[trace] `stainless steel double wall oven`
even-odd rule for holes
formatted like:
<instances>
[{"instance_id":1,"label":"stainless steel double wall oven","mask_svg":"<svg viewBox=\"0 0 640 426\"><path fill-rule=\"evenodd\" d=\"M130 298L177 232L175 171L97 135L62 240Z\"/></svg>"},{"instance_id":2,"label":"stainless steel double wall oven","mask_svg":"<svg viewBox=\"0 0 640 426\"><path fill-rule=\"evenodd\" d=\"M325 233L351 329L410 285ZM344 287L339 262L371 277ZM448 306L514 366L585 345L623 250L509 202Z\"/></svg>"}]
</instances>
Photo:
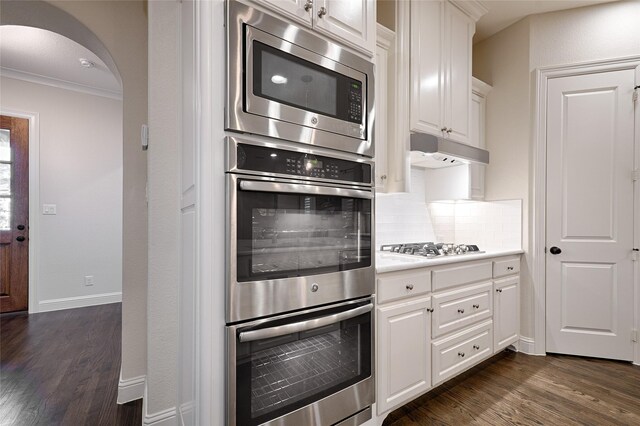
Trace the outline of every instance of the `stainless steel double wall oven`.
<instances>
[{"instance_id":1,"label":"stainless steel double wall oven","mask_svg":"<svg viewBox=\"0 0 640 426\"><path fill-rule=\"evenodd\" d=\"M227 49L228 80L226 129L245 134L226 138L227 228L226 320L227 324L227 425L357 425L372 417L370 407L374 400L374 348L373 335L374 251L373 126L373 64L320 37L239 2L227 1Z\"/></svg>"}]
</instances>

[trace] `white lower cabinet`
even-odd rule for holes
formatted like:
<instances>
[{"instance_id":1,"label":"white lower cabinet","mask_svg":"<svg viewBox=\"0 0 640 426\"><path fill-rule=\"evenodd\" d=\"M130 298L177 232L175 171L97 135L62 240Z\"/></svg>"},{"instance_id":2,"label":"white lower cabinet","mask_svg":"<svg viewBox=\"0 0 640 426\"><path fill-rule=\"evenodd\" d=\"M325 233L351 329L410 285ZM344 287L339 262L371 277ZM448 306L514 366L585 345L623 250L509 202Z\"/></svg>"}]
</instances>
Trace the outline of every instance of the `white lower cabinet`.
<instances>
[{"instance_id":1,"label":"white lower cabinet","mask_svg":"<svg viewBox=\"0 0 640 426\"><path fill-rule=\"evenodd\" d=\"M377 372L376 376L377 384L377 409L379 415L407 402L431 388L431 353L430 349L431 337L431 297L424 297L383 307L377 309Z\"/></svg>"},{"instance_id":2,"label":"white lower cabinet","mask_svg":"<svg viewBox=\"0 0 640 426\"><path fill-rule=\"evenodd\" d=\"M433 384L436 385L456 375L474 365L493 355L493 331L492 320L487 321L466 329L460 332L433 342L432 347L432 353L433 365L432 372Z\"/></svg>"},{"instance_id":3,"label":"white lower cabinet","mask_svg":"<svg viewBox=\"0 0 640 426\"><path fill-rule=\"evenodd\" d=\"M470 261L382 273L377 277L376 344L376 392L378 420L380 424L388 412L408 402L513 344L519 339L519 283L520 255Z\"/></svg>"},{"instance_id":4,"label":"white lower cabinet","mask_svg":"<svg viewBox=\"0 0 640 426\"><path fill-rule=\"evenodd\" d=\"M497 352L518 341L519 337L519 322L520 317L519 306L519 276L514 276L500 280L495 280L494 285L494 351Z\"/></svg>"}]
</instances>

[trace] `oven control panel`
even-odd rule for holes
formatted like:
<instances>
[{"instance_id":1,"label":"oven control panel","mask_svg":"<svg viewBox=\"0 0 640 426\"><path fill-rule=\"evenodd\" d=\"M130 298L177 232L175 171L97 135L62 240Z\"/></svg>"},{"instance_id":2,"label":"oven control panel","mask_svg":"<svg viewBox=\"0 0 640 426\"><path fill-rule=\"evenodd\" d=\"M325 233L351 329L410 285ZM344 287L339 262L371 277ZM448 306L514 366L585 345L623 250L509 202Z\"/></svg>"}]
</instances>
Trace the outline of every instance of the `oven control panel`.
<instances>
[{"instance_id":1,"label":"oven control panel","mask_svg":"<svg viewBox=\"0 0 640 426\"><path fill-rule=\"evenodd\" d=\"M237 165L238 169L286 175L294 177L302 176L307 177L359 183L370 185L372 172L370 164L362 162L340 159L268 147L246 144L237 144Z\"/></svg>"}]
</instances>

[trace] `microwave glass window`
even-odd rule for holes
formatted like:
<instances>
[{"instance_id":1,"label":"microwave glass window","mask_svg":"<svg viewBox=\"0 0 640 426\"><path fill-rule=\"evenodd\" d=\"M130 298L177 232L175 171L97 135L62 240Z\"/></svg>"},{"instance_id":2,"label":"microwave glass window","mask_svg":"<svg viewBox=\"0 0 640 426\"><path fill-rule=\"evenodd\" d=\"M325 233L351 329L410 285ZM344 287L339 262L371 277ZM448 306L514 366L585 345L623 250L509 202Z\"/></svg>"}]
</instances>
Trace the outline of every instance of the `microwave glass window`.
<instances>
[{"instance_id":1,"label":"microwave glass window","mask_svg":"<svg viewBox=\"0 0 640 426\"><path fill-rule=\"evenodd\" d=\"M306 111L317 113L349 122L360 123L362 119L362 97L363 83L359 81L257 41L253 41L253 77L254 95L263 98Z\"/></svg>"},{"instance_id":2,"label":"microwave glass window","mask_svg":"<svg viewBox=\"0 0 640 426\"><path fill-rule=\"evenodd\" d=\"M294 277L342 271L371 266L371 200L345 197L276 193L266 193L238 191L237 251L237 278L239 282Z\"/></svg>"},{"instance_id":3,"label":"microwave glass window","mask_svg":"<svg viewBox=\"0 0 640 426\"><path fill-rule=\"evenodd\" d=\"M255 425L265 422L323 398L371 376L371 312L355 318L320 328L253 342L237 344L236 374L237 386L237 412L238 424Z\"/></svg>"},{"instance_id":4,"label":"microwave glass window","mask_svg":"<svg viewBox=\"0 0 640 426\"><path fill-rule=\"evenodd\" d=\"M262 71L261 78L262 96L307 110L312 110L330 116L336 116L336 104L337 78L309 67L302 63L297 63L285 57L278 56L265 49L262 53Z\"/></svg>"}]
</instances>

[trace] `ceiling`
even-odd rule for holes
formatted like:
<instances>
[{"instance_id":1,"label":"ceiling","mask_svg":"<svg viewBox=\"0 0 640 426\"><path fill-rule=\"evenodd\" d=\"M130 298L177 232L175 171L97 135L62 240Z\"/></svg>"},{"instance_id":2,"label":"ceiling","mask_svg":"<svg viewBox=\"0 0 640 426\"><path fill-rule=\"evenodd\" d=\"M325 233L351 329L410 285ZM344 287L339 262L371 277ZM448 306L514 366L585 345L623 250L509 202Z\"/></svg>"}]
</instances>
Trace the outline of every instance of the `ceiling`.
<instances>
[{"instance_id":1,"label":"ceiling","mask_svg":"<svg viewBox=\"0 0 640 426\"><path fill-rule=\"evenodd\" d=\"M120 85L115 77L105 64L94 54L83 46L57 33L31 27L17 26L0 26L0 73L10 76L22 75L25 79L38 80L43 78L57 80L63 83L69 83L117 95L122 93ZM95 65L90 68L86 68L80 65L80 58L87 59Z\"/></svg>"},{"instance_id":2,"label":"ceiling","mask_svg":"<svg viewBox=\"0 0 640 426\"><path fill-rule=\"evenodd\" d=\"M580 7L601 3L611 2L616 0L544 0L540 1L522 0L483 0L482 2L490 11L479 19L476 25L476 33L473 41L476 43L485 39L507 27L521 19L529 15L549 12Z\"/></svg>"}]
</instances>

